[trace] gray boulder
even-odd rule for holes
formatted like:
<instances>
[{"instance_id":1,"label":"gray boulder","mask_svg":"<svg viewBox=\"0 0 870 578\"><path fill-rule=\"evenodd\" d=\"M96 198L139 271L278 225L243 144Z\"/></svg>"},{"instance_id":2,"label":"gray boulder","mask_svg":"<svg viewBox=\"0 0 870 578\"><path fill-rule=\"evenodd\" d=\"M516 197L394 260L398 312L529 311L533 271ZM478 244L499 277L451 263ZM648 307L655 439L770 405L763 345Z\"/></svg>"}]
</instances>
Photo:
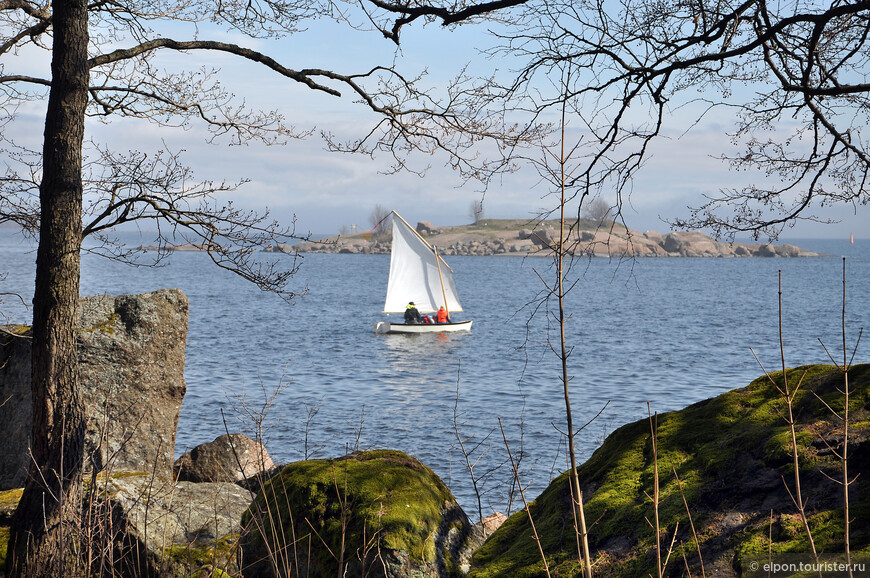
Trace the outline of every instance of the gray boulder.
<instances>
[{"instance_id":1,"label":"gray boulder","mask_svg":"<svg viewBox=\"0 0 870 578\"><path fill-rule=\"evenodd\" d=\"M31 371L31 340L28 326L1 326L0 331L0 404L0 438L3 442L0 446L0 490L7 490L23 486L29 464L27 453L32 425L32 407L30 381Z\"/></svg>"},{"instance_id":2,"label":"gray boulder","mask_svg":"<svg viewBox=\"0 0 870 578\"><path fill-rule=\"evenodd\" d=\"M771 244L764 244L759 246L755 253L756 256L763 257L777 257L776 248Z\"/></svg>"},{"instance_id":3,"label":"gray boulder","mask_svg":"<svg viewBox=\"0 0 870 578\"><path fill-rule=\"evenodd\" d=\"M677 253L683 256L706 256L717 255L721 253L721 248L719 243L712 239L707 235L698 231L680 231L667 234L662 239L661 246L669 253Z\"/></svg>"},{"instance_id":4,"label":"gray boulder","mask_svg":"<svg viewBox=\"0 0 870 578\"><path fill-rule=\"evenodd\" d=\"M235 483L255 478L263 472L271 470L275 465L263 444L242 434L226 434L220 436L211 442L200 445L178 458L175 463L176 478L181 481L202 482L226 482Z\"/></svg>"},{"instance_id":5,"label":"gray boulder","mask_svg":"<svg viewBox=\"0 0 870 578\"><path fill-rule=\"evenodd\" d=\"M138 475L123 473L108 478L99 488L103 500L96 499L94 509L99 512L109 512L113 523L97 525L115 534L101 536L102 542L114 545L116 565L122 576L177 576L238 574L237 553L238 536L242 531L240 519L254 497L251 492L232 483L208 483L174 482L144 474Z\"/></svg>"},{"instance_id":6,"label":"gray boulder","mask_svg":"<svg viewBox=\"0 0 870 578\"><path fill-rule=\"evenodd\" d=\"M784 244L775 247L775 252L777 256L786 257L796 257L800 256L801 250L797 247L793 245L788 244Z\"/></svg>"},{"instance_id":7,"label":"gray boulder","mask_svg":"<svg viewBox=\"0 0 870 578\"><path fill-rule=\"evenodd\" d=\"M432 235L437 234L440 232L431 222L425 221L418 221L416 228L417 232L423 235Z\"/></svg>"},{"instance_id":8,"label":"gray boulder","mask_svg":"<svg viewBox=\"0 0 870 578\"><path fill-rule=\"evenodd\" d=\"M670 253L677 253L681 252L685 243L681 237L674 233L669 233L663 237L661 244L666 251Z\"/></svg>"},{"instance_id":9,"label":"gray boulder","mask_svg":"<svg viewBox=\"0 0 870 578\"><path fill-rule=\"evenodd\" d=\"M279 244L269 246L264 248L262 252L285 253L294 253L295 249L292 245L279 243Z\"/></svg>"},{"instance_id":10,"label":"gray boulder","mask_svg":"<svg viewBox=\"0 0 870 578\"><path fill-rule=\"evenodd\" d=\"M537 229L530 234L530 238L535 245L544 247L545 246L552 246L554 242L554 237L551 229Z\"/></svg>"},{"instance_id":11,"label":"gray boulder","mask_svg":"<svg viewBox=\"0 0 870 578\"><path fill-rule=\"evenodd\" d=\"M183 375L188 317L188 299L180 290L169 289L138 295L85 297L81 300L78 339L80 391L86 418L86 469L91 463L90 455L97 469L153 471L167 478L171 476L178 418L186 388ZM4 442L0 447L0 490L23 486L26 478L32 419L32 405L30 393L30 338L19 328L8 328L0 334L1 359L7 361L0 369L0 398L7 401L0 409L0 437Z\"/></svg>"},{"instance_id":12,"label":"gray boulder","mask_svg":"<svg viewBox=\"0 0 870 578\"><path fill-rule=\"evenodd\" d=\"M659 231L648 230L643 233L643 237L659 245L663 244L663 236Z\"/></svg>"}]
</instances>

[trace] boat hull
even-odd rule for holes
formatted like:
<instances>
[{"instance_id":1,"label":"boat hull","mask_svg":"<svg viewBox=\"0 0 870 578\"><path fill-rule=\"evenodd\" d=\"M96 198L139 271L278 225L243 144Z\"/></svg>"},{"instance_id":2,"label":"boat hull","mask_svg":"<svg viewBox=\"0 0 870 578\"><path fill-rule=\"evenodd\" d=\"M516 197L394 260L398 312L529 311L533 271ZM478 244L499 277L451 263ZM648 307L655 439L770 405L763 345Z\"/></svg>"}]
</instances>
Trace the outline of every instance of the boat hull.
<instances>
[{"instance_id":1,"label":"boat hull","mask_svg":"<svg viewBox=\"0 0 870 578\"><path fill-rule=\"evenodd\" d=\"M449 332L470 331L472 324L471 320L461 322L444 324L405 324L391 323L386 321L378 322L374 328L375 333L384 334L401 334L424 333L434 333Z\"/></svg>"}]
</instances>

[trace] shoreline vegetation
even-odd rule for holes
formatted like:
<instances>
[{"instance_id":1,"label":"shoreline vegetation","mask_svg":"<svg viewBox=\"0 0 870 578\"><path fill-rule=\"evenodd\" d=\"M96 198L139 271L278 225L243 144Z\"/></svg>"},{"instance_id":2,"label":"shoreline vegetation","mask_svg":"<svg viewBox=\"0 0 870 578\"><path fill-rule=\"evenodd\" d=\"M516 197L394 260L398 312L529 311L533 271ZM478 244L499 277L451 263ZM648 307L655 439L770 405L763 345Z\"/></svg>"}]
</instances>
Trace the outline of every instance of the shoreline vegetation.
<instances>
[{"instance_id":1,"label":"shoreline vegetation","mask_svg":"<svg viewBox=\"0 0 870 578\"><path fill-rule=\"evenodd\" d=\"M578 228L566 233L566 242L571 244L575 256L612 258L633 257L821 257L826 255L787 244L727 242L717 240L700 231L678 231L667 233L631 230L611 221L598 222L588 219L582 219ZM558 221L552 220L536 223L523 219L484 219L475 224L437 227L426 221L417 222L416 230L444 256L485 256L502 255L525 256L550 256L558 235ZM263 252L292 253L389 254L391 249L390 231L365 231L288 244L276 244L264 248ZM168 246L164 250L175 251L199 251L207 249L202 245L185 244ZM153 251L159 247L142 245L138 250Z\"/></svg>"}]
</instances>

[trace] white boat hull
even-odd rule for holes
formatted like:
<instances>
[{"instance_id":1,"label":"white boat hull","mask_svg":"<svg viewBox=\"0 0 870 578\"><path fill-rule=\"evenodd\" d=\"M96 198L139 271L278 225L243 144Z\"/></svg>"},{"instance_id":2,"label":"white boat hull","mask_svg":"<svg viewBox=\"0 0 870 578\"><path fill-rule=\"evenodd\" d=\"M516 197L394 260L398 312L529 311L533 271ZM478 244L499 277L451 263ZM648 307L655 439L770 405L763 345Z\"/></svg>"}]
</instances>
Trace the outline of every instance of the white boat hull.
<instances>
[{"instance_id":1,"label":"white boat hull","mask_svg":"<svg viewBox=\"0 0 870 578\"><path fill-rule=\"evenodd\" d=\"M406 334L417 333L431 333L469 331L472 325L472 319L468 321L444 324L405 324L391 323L387 321L382 321L377 323L374 328L375 333L384 334L398 334L402 333Z\"/></svg>"}]
</instances>

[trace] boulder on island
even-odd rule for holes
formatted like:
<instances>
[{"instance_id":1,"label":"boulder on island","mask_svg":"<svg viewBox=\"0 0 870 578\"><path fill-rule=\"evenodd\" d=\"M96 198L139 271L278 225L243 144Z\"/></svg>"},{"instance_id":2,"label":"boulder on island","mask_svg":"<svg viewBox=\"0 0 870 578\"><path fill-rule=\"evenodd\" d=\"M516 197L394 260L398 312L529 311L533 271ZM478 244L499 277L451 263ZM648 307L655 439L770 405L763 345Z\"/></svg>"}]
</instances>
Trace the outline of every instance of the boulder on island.
<instances>
[{"instance_id":1,"label":"boulder on island","mask_svg":"<svg viewBox=\"0 0 870 578\"><path fill-rule=\"evenodd\" d=\"M188 320L188 298L178 289L166 289L140 295L94 296L81 298L77 340L79 359L80 390L87 426L85 445L85 467L90 468L92 455L98 470L154 471L166 478L171 476L178 419L186 387L183 374ZM0 438L5 441L0 447L0 490L21 487L26 482L32 422L31 377L29 328L0 326L0 374L0 399L6 400L0 409Z\"/></svg>"},{"instance_id":2,"label":"boulder on island","mask_svg":"<svg viewBox=\"0 0 870 578\"><path fill-rule=\"evenodd\" d=\"M440 232L431 222L425 221L419 221L416 227L416 231L422 235L434 235Z\"/></svg>"},{"instance_id":3,"label":"boulder on island","mask_svg":"<svg viewBox=\"0 0 870 578\"><path fill-rule=\"evenodd\" d=\"M273 562L290 570L288 576L338 576L340 558L348 576L394 577L403 576L433 577L460 576L465 574L471 551L479 542L478 534L446 486L434 472L414 458L398 451L379 450L354 453L337 459L308 460L289 464L266 483L241 521L250 531L242 536L243 574L248 577L268 575Z\"/></svg>"}]
</instances>

